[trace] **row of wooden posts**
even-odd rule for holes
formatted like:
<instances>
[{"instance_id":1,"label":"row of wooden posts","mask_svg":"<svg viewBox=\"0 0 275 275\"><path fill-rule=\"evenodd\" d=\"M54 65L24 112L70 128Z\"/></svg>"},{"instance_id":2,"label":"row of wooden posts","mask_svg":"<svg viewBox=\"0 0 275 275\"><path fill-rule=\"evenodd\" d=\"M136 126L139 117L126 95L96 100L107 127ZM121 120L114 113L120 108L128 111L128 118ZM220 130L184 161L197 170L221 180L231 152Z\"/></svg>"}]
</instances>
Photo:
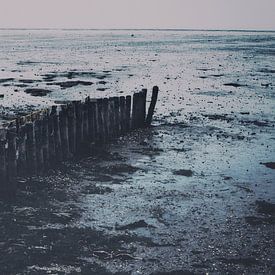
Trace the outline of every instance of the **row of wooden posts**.
<instances>
[{"instance_id":1,"label":"row of wooden posts","mask_svg":"<svg viewBox=\"0 0 275 275\"><path fill-rule=\"evenodd\" d=\"M158 88L156 85L153 89L152 96L148 112L146 112L146 102L147 90L145 89L138 93L134 93L133 96L125 96L95 99L86 98L84 102L80 101L71 101L66 104L56 106L21 117L11 122L0 130L0 187L8 188L12 186L18 176L23 176L41 173L56 164L69 159L81 152L91 144L104 143L134 129L145 127L151 124L152 118L158 95Z\"/></svg>"}]
</instances>

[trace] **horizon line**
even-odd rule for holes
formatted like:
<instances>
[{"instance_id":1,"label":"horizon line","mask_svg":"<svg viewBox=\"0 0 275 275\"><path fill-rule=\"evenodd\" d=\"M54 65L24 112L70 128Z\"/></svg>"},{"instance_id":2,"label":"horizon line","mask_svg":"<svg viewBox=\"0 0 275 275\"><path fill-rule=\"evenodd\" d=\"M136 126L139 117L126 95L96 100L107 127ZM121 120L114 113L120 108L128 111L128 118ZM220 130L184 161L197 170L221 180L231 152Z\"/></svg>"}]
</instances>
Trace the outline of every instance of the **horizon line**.
<instances>
[{"instance_id":1,"label":"horizon line","mask_svg":"<svg viewBox=\"0 0 275 275\"><path fill-rule=\"evenodd\" d=\"M216 28L218 29L212 28L208 28L210 29L204 28L69 28L65 28L59 27L61 28L40 27L23 28L15 27L0 27L0 30L62 30L75 31L80 30L107 31L211 31L215 32L215 31L236 32L275 32L275 29L241 29L243 28L238 29L232 28L234 29L228 29Z\"/></svg>"}]
</instances>

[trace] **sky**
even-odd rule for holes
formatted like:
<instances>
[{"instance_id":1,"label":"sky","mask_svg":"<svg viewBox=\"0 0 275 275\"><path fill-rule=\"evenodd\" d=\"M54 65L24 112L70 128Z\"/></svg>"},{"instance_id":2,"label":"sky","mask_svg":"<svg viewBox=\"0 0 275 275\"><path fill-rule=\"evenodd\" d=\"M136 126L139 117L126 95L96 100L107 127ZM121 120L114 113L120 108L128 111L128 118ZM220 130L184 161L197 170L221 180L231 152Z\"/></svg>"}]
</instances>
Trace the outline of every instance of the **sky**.
<instances>
[{"instance_id":1,"label":"sky","mask_svg":"<svg viewBox=\"0 0 275 275\"><path fill-rule=\"evenodd\" d=\"M191 29L239 29L262 30L275 30L275 0L0 0L0 28L98 28L102 29L117 28L154 28L158 29L162 28Z\"/></svg>"}]
</instances>

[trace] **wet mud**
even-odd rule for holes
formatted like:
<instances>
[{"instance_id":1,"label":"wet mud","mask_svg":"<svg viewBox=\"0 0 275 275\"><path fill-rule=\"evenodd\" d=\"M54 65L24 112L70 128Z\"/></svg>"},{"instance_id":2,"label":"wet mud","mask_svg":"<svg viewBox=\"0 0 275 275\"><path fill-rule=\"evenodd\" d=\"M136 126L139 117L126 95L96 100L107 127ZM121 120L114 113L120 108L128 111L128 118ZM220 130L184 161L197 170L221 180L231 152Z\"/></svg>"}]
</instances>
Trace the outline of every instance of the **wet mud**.
<instances>
[{"instance_id":1,"label":"wet mud","mask_svg":"<svg viewBox=\"0 0 275 275\"><path fill-rule=\"evenodd\" d=\"M63 164L58 168L38 177L18 179L18 191L14 200L1 202L0 249L5 256L1 258L1 273L6 274L45 274L149 274L204 274L208 272L215 274L230 274L234 273L255 274L264 273L269 274L274 267L273 256L274 204L270 201L273 197L269 184L274 185L264 174L269 170L259 163L257 169L262 169L262 177L246 180L236 177L236 168L234 164L239 156L224 157L225 149L220 152L219 162L213 167L214 158L209 156L212 142L217 139L220 129L210 130L194 125L183 128L176 124L160 125L151 128L131 133L108 145L94 148L93 153ZM237 148L240 141L226 142L227 137L222 137L222 147ZM190 166L193 170L181 169L182 166ZM270 195L260 194L259 190L264 190ZM200 138L194 139L197 134Z\"/></svg>"}]
</instances>

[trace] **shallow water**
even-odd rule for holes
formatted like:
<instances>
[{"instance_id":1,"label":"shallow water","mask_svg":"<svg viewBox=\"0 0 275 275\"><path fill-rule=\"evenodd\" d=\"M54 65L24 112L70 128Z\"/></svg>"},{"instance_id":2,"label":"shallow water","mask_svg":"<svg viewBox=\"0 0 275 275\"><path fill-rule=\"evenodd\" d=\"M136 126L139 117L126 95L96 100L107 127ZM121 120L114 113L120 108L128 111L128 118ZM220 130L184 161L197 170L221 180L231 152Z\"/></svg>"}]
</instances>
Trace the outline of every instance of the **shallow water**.
<instances>
[{"instance_id":1,"label":"shallow water","mask_svg":"<svg viewBox=\"0 0 275 275\"><path fill-rule=\"evenodd\" d=\"M21 110L21 107L36 108L50 104L55 100L84 98L87 96L98 97L121 93L127 94L145 87L149 89L154 85L160 85L163 100L170 94L169 103L160 111L168 114L171 104L179 104L179 96L185 97L184 108L189 100L193 106L187 108L194 111L203 105L208 109L221 109L215 99L211 105L205 102L213 93L218 96L226 93L231 101L236 100L229 110L239 110L247 104L247 97L253 96L254 103L260 100L265 104L274 97L273 87L274 83L274 67L275 33L241 32L173 31L98 31L80 30L76 31L44 30L0 30L0 94L5 96L1 99L2 111ZM63 89L58 85L51 85L72 80L92 81L94 84L90 86L77 85L70 88ZM53 92L41 98L34 97L24 92L29 87L44 88ZM230 82L248 85L239 89L222 85ZM271 108L270 104L266 104L267 114ZM220 98L219 101L224 101L228 102L227 98Z\"/></svg>"},{"instance_id":2,"label":"shallow water","mask_svg":"<svg viewBox=\"0 0 275 275\"><path fill-rule=\"evenodd\" d=\"M275 34L266 32L138 31L14 31L0 30L0 56L1 64L0 79L14 78L0 83L0 90L3 116L10 118L11 111L17 112L48 105L58 100L126 94L156 85L160 86L160 95L152 128L134 132L100 148L96 148L94 153L83 158L68 162L43 176L19 179L17 195L13 202L1 202L0 229L0 253L7 256L1 258L0 271L4 274L24 273L29 274L114 274L119 271L128 274L156 274L173 271L182 274L269 274L274 272L274 240L275 170L263 164L275 161L274 55L275 47ZM46 96L37 98L23 92L28 87L46 88L53 91ZM64 89L58 85L46 85L74 80L95 82L90 86L79 85ZM19 82L28 86L23 88L15 87ZM20 82L20 79L37 80ZM108 88L98 92L97 88Z\"/></svg>"}]
</instances>

